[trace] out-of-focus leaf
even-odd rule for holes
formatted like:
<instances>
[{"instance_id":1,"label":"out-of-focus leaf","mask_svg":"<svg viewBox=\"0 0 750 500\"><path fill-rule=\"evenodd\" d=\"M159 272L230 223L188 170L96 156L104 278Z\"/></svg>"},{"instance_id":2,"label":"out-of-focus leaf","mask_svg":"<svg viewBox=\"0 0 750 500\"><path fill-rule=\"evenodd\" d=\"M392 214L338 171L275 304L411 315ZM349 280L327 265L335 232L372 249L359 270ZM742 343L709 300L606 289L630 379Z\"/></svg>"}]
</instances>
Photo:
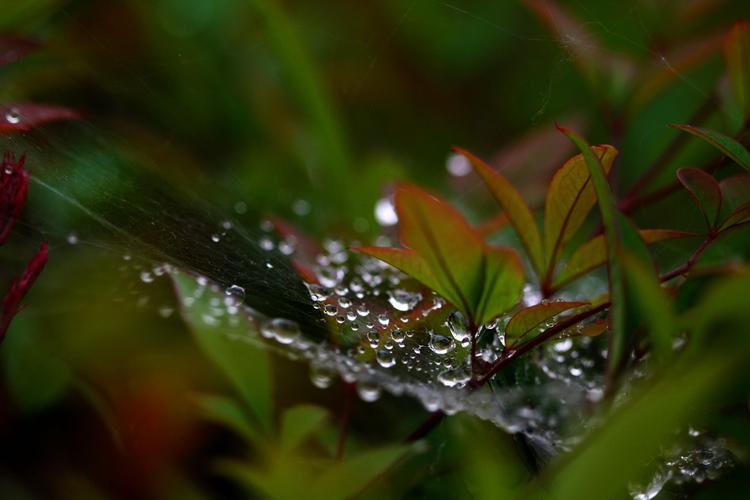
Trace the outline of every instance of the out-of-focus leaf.
<instances>
[{"instance_id":1,"label":"out-of-focus leaf","mask_svg":"<svg viewBox=\"0 0 750 500\"><path fill-rule=\"evenodd\" d=\"M541 275L544 269L544 259L540 234L534 216L523 197L507 179L489 166L481 159L469 152L459 148L454 148L455 152L462 155L468 159L475 170L481 177L489 189L492 195L501 207L516 231L528 254L534 269Z\"/></svg>"},{"instance_id":2,"label":"out-of-focus leaf","mask_svg":"<svg viewBox=\"0 0 750 500\"><path fill-rule=\"evenodd\" d=\"M288 409L283 413L280 432L280 440L282 448L287 449L293 448L301 444L325 423L328 418L328 411L324 408L313 405L299 405Z\"/></svg>"},{"instance_id":3,"label":"out-of-focus leaf","mask_svg":"<svg viewBox=\"0 0 750 500\"><path fill-rule=\"evenodd\" d=\"M442 295L476 324L480 324L503 312L514 305L520 296L523 283L523 268L516 254L509 249L487 246L479 232L475 231L453 207L427 192L412 186L402 186L396 190L395 198L400 224L400 239L406 250L369 247L354 249L383 260L409 274Z\"/></svg>"},{"instance_id":4,"label":"out-of-focus leaf","mask_svg":"<svg viewBox=\"0 0 750 500\"><path fill-rule=\"evenodd\" d=\"M633 339L634 327L626 293L626 284L620 256L621 252L627 252L640 262L653 265L647 248L637 231L619 211L614 197L607 181L603 166L586 141L576 133L568 129L561 128L561 132L570 138L582 152L594 186L603 223L607 252L610 298L612 304L609 315L611 340L608 355L608 373L610 380L614 379L625 361Z\"/></svg>"},{"instance_id":5,"label":"out-of-focus leaf","mask_svg":"<svg viewBox=\"0 0 750 500\"><path fill-rule=\"evenodd\" d=\"M719 229L723 230L745 221L750 217L750 203L747 203L731 212L721 225Z\"/></svg>"},{"instance_id":6,"label":"out-of-focus leaf","mask_svg":"<svg viewBox=\"0 0 750 500\"><path fill-rule=\"evenodd\" d=\"M724 44L724 51L727 69L732 90L737 103L743 112L745 119L750 115L750 23L746 21L740 21L735 24L726 37Z\"/></svg>"},{"instance_id":7,"label":"out-of-focus leaf","mask_svg":"<svg viewBox=\"0 0 750 500\"><path fill-rule=\"evenodd\" d=\"M66 107L31 103L20 103L5 104L0 106L0 134L21 131L29 131L34 127L48 123L65 120L78 120L82 116L76 111Z\"/></svg>"},{"instance_id":8,"label":"out-of-focus leaf","mask_svg":"<svg viewBox=\"0 0 750 500\"><path fill-rule=\"evenodd\" d=\"M607 249L604 235L598 235L580 246L567 261L553 282L553 289L558 289L581 276L607 262ZM638 231L645 243L649 244L672 239L696 236L695 233L664 229L644 229Z\"/></svg>"},{"instance_id":9,"label":"out-of-focus leaf","mask_svg":"<svg viewBox=\"0 0 750 500\"><path fill-rule=\"evenodd\" d=\"M723 134L710 129L688 125L670 125L673 127L685 131L702 139L712 145L745 169L750 171L750 153L744 146L734 139Z\"/></svg>"},{"instance_id":10,"label":"out-of-focus leaf","mask_svg":"<svg viewBox=\"0 0 750 500\"><path fill-rule=\"evenodd\" d=\"M723 179L719 183L723 198L722 213L722 222L720 226L720 230L725 229L735 224L742 222L750 216L750 175L746 174L740 174Z\"/></svg>"},{"instance_id":11,"label":"out-of-focus leaf","mask_svg":"<svg viewBox=\"0 0 750 500\"><path fill-rule=\"evenodd\" d=\"M673 351L673 339L676 332L677 324L671 299L661 286L653 269L645 266L637 260L632 258L627 253L623 253L619 256L623 262L623 267L629 299L640 314L641 319L650 335L652 351L657 358L666 359Z\"/></svg>"},{"instance_id":12,"label":"out-of-focus leaf","mask_svg":"<svg viewBox=\"0 0 750 500\"><path fill-rule=\"evenodd\" d=\"M330 498L350 498L360 492L371 482L384 473L400 459L404 457L410 450L410 446L398 445L392 445L366 451L326 468L315 480L311 487L310 492L313 498L325 499Z\"/></svg>"},{"instance_id":13,"label":"out-of-focus leaf","mask_svg":"<svg viewBox=\"0 0 750 500\"><path fill-rule=\"evenodd\" d=\"M0 38L0 66L6 65L16 61L35 49L39 47L40 43L35 40L16 36L2 35Z\"/></svg>"},{"instance_id":14,"label":"out-of-focus leaf","mask_svg":"<svg viewBox=\"0 0 750 500\"><path fill-rule=\"evenodd\" d=\"M543 302L517 312L509 321L505 329L506 345L510 345L523 338L532 330L541 324L552 319L559 314L566 311L583 306L588 304L588 302L574 301L558 301L556 302Z\"/></svg>"},{"instance_id":15,"label":"out-of-focus leaf","mask_svg":"<svg viewBox=\"0 0 750 500\"><path fill-rule=\"evenodd\" d=\"M711 352L707 355L694 357L664 374L654 384L642 389L623 406L617 409L607 422L585 440L556 467L550 467L536 486L525 498L567 500L586 498L607 499L627 497L629 483L636 479L644 468L674 436L674 430L701 413L709 404L723 393L721 388L730 386L741 373L747 361L747 348L735 351Z\"/></svg>"},{"instance_id":16,"label":"out-of-focus leaf","mask_svg":"<svg viewBox=\"0 0 750 500\"><path fill-rule=\"evenodd\" d=\"M201 395L196 398L196 402L203 416L207 419L223 426L230 428L256 445L262 445L263 441L262 437L255 427L251 424L245 411L239 406L235 400L224 396L208 395Z\"/></svg>"},{"instance_id":17,"label":"out-of-focus leaf","mask_svg":"<svg viewBox=\"0 0 750 500\"><path fill-rule=\"evenodd\" d=\"M714 177L702 170L694 168L682 168L677 170L677 176L680 182L689 192L693 198L696 204L703 214L710 229L716 227L722 204L722 193L719 184Z\"/></svg>"},{"instance_id":18,"label":"out-of-focus leaf","mask_svg":"<svg viewBox=\"0 0 750 500\"><path fill-rule=\"evenodd\" d=\"M201 288L192 277L181 273L171 274L181 306L182 316L193 333L197 343L203 351L227 377L237 391L242 397L264 430L270 430L273 408L270 357L268 351L231 338L233 335L241 338L246 336L251 323L245 322L234 324L227 322L217 325L206 321L204 317L210 317L212 299L224 300L221 295L206 287L200 292Z\"/></svg>"},{"instance_id":19,"label":"out-of-focus leaf","mask_svg":"<svg viewBox=\"0 0 750 500\"><path fill-rule=\"evenodd\" d=\"M544 239L545 253L548 269L546 274L550 275L554 270L555 264L566 243L580 227L596 202L596 195L583 155L579 154L568 161L557 172L550 183L545 204ZM617 149L609 145L593 146L592 151L598 158L607 176L618 153Z\"/></svg>"}]
</instances>

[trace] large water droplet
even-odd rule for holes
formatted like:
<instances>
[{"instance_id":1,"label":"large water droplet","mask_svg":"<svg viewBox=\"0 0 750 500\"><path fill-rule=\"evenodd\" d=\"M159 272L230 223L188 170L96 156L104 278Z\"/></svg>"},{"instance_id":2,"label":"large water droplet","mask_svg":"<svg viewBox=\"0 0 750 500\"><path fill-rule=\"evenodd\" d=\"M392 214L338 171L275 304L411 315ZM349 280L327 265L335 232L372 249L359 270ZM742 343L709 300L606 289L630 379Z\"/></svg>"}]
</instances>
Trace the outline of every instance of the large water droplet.
<instances>
[{"instance_id":1,"label":"large water droplet","mask_svg":"<svg viewBox=\"0 0 750 500\"><path fill-rule=\"evenodd\" d=\"M292 344L300 335L299 325L296 322L282 318L275 318L263 324L261 332L265 337L274 338L281 344Z\"/></svg>"},{"instance_id":2,"label":"large water droplet","mask_svg":"<svg viewBox=\"0 0 750 500\"><path fill-rule=\"evenodd\" d=\"M363 401L368 402L373 402L380 398L381 393L381 389L375 382L367 380L363 380L357 383L357 392L359 396Z\"/></svg>"},{"instance_id":3,"label":"large water droplet","mask_svg":"<svg viewBox=\"0 0 750 500\"><path fill-rule=\"evenodd\" d=\"M414 308L421 299L421 294L409 292L401 289L399 289L388 292L390 305L399 311L404 312L409 311Z\"/></svg>"},{"instance_id":4,"label":"large water droplet","mask_svg":"<svg viewBox=\"0 0 750 500\"><path fill-rule=\"evenodd\" d=\"M434 353L442 355L447 353L453 349L455 345L454 340L450 337L432 332L430 335L429 346Z\"/></svg>"}]
</instances>

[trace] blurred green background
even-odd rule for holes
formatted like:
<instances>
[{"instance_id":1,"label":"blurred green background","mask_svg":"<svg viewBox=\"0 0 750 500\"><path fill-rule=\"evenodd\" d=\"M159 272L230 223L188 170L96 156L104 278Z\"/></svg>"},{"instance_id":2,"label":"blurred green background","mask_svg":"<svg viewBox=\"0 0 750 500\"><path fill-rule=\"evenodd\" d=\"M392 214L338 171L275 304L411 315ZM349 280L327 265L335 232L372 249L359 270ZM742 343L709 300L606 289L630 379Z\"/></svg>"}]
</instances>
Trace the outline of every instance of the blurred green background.
<instances>
[{"instance_id":1,"label":"blurred green background","mask_svg":"<svg viewBox=\"0 0 750 500\"><path fill-rule=\"evenodd\" d=\"M3 147L30 155L29 168L87 205L118 191L122 171L182 191L254 228L267 213L281 216L319 238L335 236L368 240L381 231L374 217L374 205L399 181L408 180L439 191L467 210L476 223L491 217L493 205L476 178L449 173L450 146L462 145L498 165L538 206L553 170L573 151L553 129L555 120L583 131L592 143L611 142L622 150L613 185L623 194L677 133L666 124L686 122L711 96L722 96L721 38L734 21L749 13L746 0L565 1L565 13L540 10L541 1L329 0L6 0L0 9L0 32L30 36L43 42L42 48L17 63L0 68L0 102L31 101L66 105L84 113L83 122L53 124L21 137L2 137ZM221 424L206 423L204 394L234 394L221 371L196 344L176 310L174 291L166 278L144 285L138 274L152 264L102 242L89 218L32 182L25 218L2 251L2 280L6 284L44 237L52 242L49 264L0 350L0 498L244 498L263 490L228 478L216 460L248 455L245 437L220 417ZM448 456L472 455L468 476L455 478L437 448L410 460L389 480L368 490L374 496L465 497L495 470L472 480L491 459L498 460L498 484L515 484L525 473L512 463L503 468L504 451L513 440L497 430L460 418L455 428L443 429ZM248 358L263 357L274 396L271 420L278 423L294 405L311 404L331 411L317 430L314 451L324 456L335 447L346 386L320 391L310 384L306 365L247 351ZM348 454L400 441L425 415L416 402L386 396L374 406L354 400ZM692 228L699 219L671 209L688 199L683 195L636 218L647 227ZM693 140L672 165L700 165L714 156L710 149ZM739 128L738 118L719 102L705 122L731 134ZM279 484L305 472L308 465L279 454ZM358 467L374 473L404 450L387 450ZM298 418L316 422L318 408ZM672 167L654 185L673 179ZM747 257L746 238L734 244ZM340 477L360 477L347 470Z\"/></svg>"}]
</instances>

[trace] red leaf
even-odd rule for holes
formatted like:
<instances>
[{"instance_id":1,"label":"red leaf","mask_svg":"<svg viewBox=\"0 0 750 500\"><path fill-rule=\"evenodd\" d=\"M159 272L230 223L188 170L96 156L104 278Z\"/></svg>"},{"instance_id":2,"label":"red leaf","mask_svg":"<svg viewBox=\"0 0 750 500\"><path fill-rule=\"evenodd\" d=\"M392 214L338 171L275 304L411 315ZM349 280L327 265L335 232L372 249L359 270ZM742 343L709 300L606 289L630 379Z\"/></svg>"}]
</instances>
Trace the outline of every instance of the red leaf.
<instances>
[{"instance_id":1,"label":"red leaf","mask_svg":"<svg viewBox=\"0 0 750 500\"><path fill-rule=\"evenodd\" d=\"M39 250L28 264L21 277L16 279L12 282L11 287L3 299L2 311L0 315L0 343L4 339L11 321L21 309L21 302L43 269L48 259L48 246L46 242L41 245Z\"/></svg>"},{"instance_id":2,"label":"red leaf","mask_svg":"<svg viewBox=\"0 0 750 500\"><path fill-rule=\"evenodd\" d=\"M0 134L21 131L28 131L37 126L52 122L64 120L76 120L81 119L81 115L76 111L66 107L31 103L11 103L0 106Z\"/></svg>"},{"instance_id":3,"label":"red leaf","mask_svg":"<svg viewBox=\"0 0 750 500\"><path fill-rule=\"evenodd\" d=\"M18 60L27 54L40 46L39 42L28 38L18 37L9 35L0 36L0 66L12 63Z\"/></svg>"},{"instance_id":4,"label":"red leaf","mask_svg":"<svg viewBox=\"0 0 750 500\"><path fill-rule=\"evenodd\" d=\"M0 246L4 243L10 232L23 207L28 189L28 174L24 168L25 157L22 157L17 161L11 153L6 154L0 166Z\"/></svg>"}]
</instances>

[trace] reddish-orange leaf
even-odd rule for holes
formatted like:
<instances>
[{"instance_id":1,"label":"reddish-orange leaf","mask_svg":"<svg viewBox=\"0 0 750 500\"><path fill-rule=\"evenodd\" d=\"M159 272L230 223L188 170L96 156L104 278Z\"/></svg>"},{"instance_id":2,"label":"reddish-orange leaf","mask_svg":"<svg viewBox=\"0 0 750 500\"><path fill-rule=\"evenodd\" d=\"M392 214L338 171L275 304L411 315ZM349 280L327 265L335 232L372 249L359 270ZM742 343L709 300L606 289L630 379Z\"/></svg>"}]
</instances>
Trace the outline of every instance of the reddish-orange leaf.
<instances>
[{"instance_id":1,"label":"reddish-orange leaf","mask_svg":"<svg viewBox=\"0 0 750 500\"><path fill-rule=\"evenodd\" d=\"M67 107L29 103L13 103L0 106L0 134L21 131L28 131L37 126L52 122L64 120L76 120L82 118L79 113Z\"/></svg>"},{"instance_id":2,"label":"reddish-orange leaf","mask_svg":"<svg viewBox=\"0 0 750 500\"><path fill-rule=\"evenodd\" d=\"M588 302L571 302L560 301L558 302L545 302L529 307L518 312L514 315L508 323L505 330L506 341L506 345L511 345L522 339L531 331L543 323L552 319L560 313L589 304Z\"/></svg>"},{"instance_id":3,"label":"reddish-orange leaf","mask_svg":"<svg viewBox=\"0 0 750 500\"><path fill-rule=\"evenodd\" d=\"M523 198L511 183L479 158L471 153L459 148L454 148L455 152L464 156L469 160L475 170L481 177L513 226L526 250L535 270L541 274L544 268L541 239L533 214Z\"/></svg>"},{"instance_id":4,"label":"reddish-orange leaf","mask_svg":"<svg viewBox=\"0 0 750 500\"><path fill-rule=\"evenodd\" d=\"M677 170L677 176L680 182L689 192L700 210L703 214L710 229L717 225L722 203L722 193L719 184L714 177L702 170L694 168L681 168Z\"/></svg>"},{"instance_id":5,"label":"reddish-orange leaf","mask_svg":"<svg viewBox=\"0 0 750 500\"><path fill-rule=\"evenodd\" d=\"M547 274L551 274L567 242L581 226L596 202L596 196L585 161L582 155L578 154L566 162L557 172L550 183L545 204L544 239ZM592 151L599 159L606 174L610 171L618 152L612 145L592 146Z\"/></svg>"},{"instance_id":6,"label":"reddish-orange leaf","mask_svg":"<svg viewBox=\"0 0 750 500\"><path fill-rule=\"evenodd\" d=\"M579 247L565 264L553 282L553 289L557 290L568 283L600 266L606 263L607 255L606 245L604 235L598 235ZM666 240L691 236L695 236L695 233L663 229L647 229L638 231L645 243L650 244Z\"/></svg>"}]
</instances>

